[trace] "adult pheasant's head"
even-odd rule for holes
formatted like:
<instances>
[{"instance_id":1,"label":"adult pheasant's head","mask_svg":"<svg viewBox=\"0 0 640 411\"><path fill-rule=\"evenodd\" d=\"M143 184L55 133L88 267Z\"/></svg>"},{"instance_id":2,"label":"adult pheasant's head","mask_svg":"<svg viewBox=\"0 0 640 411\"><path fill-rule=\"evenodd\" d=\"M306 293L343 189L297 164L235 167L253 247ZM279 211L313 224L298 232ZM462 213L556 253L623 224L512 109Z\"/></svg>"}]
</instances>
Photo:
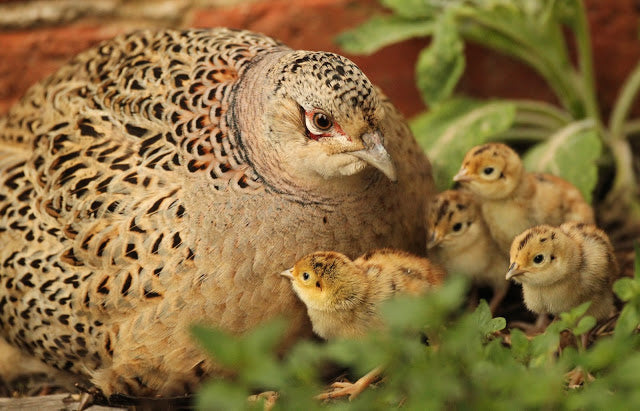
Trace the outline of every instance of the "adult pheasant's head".
<instances>
[{"instance_id":1,"label":"adult pheasant's head","mask_svg":"<svg viewBox=\"0 0 640 411\"><path fill-rule=\"evenodd\" d=\"M250 162L257 172L268 180L268 174L278 173L279 179L297 185L301 182L323 184L332 179L355 175L369 167L377 168L392 181L396 181L396 171L392 160L385 146L385 137L382 125L385 115L375 88L355 64L342 56L326 52L285 51L266 55L249 67L240 83L238 97L234 108L242 142L246 149Z\"/></svg>"}]
</instances>

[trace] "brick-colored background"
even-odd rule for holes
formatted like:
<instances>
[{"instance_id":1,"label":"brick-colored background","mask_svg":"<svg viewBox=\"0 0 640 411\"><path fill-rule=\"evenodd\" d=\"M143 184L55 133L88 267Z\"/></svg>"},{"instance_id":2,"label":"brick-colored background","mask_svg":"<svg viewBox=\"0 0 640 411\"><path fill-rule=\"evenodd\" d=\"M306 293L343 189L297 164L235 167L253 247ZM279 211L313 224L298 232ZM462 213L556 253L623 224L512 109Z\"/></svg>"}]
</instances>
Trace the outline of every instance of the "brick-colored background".
<instances>
[{"instance_id":1,"label":"brick-colored background","mask_svg":"<svg viewBox=\"0 0 640 411\"><path fill-rule=\"evenodd\" d=\"M76 53L102 40L123 32L145 27L202 27L225 26L259 31L277 38L294 48L326 50L341 52L332 40L335 35L365 20L382 9L376 0L0 0L0 115L8 110L30 85L53 71ZM588 0L586 4L592 29L598 88L603 110L608 113L622 81L640 58L640 0ZM490 53L480 47L467 47L467 70L458 88L460 92L483 97L499 96L504 97L539 98L553 101L553 96L536 74L508 58ZM370 56L347 56L353 59L373 81L384 90L408 117L424 109L414 85L414 66L417 54L426 42L420 38L388 47ZM634 111L640 112L639 102Z\"/></svg>"}]
</instances>

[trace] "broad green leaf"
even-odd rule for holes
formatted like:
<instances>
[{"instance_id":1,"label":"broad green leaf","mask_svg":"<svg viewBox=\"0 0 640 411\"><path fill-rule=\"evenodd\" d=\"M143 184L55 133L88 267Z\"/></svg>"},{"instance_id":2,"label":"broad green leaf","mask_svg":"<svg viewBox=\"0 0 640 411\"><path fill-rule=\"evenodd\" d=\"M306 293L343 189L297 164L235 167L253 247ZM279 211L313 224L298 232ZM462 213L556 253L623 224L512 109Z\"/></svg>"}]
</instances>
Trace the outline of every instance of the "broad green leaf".
<instances>
[{"instance_id":1,"label":"broad green leaf","mask_svg":"<svg viewBox=\"0 0 640 411\"><path fill-rule=\"evenodd\" d=\"M506 320L501 317L493 318L490 308L485 299L482 299L472 315L472 317L478 329L483 336L485 338L497 331L504 329L506 325Z\"/></svg>"},{"instance_id":2,"label":"broad green leaf","mask_svg":"<svg viewBox=\"0 0 640 411\"><path fill-rule=\"evenodd\" d=\"M443 9L447 2L445 2L434 0L380 0L380 3L384 6L392 10L396 14L403 17L416 19L423 18L428 18L433 16ZM448 6L453 5L460 2L460 0L448 0Z\"/></svg>"},{"instance_id":3,"label":"broad green leaf","mask_svg":"<svg viewBox=\"0 0 640 411\"><path fill-rule=\"evenodd\" d=\"M601 155L602 144L594 123L591 119L572 123L560 130L543 143L539 144L527 152L523 159L525 167L531 171L550 173L563 178L578 188L587 202L591 202L593 189L598 179L597 161Z\"/></svg>"},{"instance_id":4,"label":"broad green leaf","mask_svg":"<svg viewBox=\"0 0 640 411\"><path fill-rule=\"evenodd\" d=\"M615 337L625 337L630 335L634 333L640 323L640 313L636 304L631 303L627 303L621 311L615 327Z\"/></svg>"},{"instance_id":5,"label":"broad green leaf","mask_svg":"<svg viewBox=\"0 0 640 411\"><path fill-rule=\"evenodd\" d=\"M242 360L242 351L237 339L220 330L200 325L193 325L191 328L191 333L207 352L221 364L232 367L238 366Z\"/></svg>"},{"instance_id":6,"label":"broad green leaf","mask_svg":"<svg viewBox=\"0 0 640 411\"><path fill-rule=\"evenodd\" d=\"M596 319L592 316L585 316L579 321L577 325L573 330L574 335L579 336L587 332L593 328L596 324Z\"/></svg>"},{"instance_id":7,"label":"broad green leaf","mask_svg":"<svg viewBox=\"0 0 640 411\"><path fill-rule=\"evenodd\" d=\"M529 358L531 349L531 344L523 331L515 328L510 330L511 342L511 352L514 358L524 363L525 365Z\"/></svg>"},{"instance_id":8,"label":"broad green leaf","mask_svg":"<svg viewBox=\"0 0 640 411\"><path fill-rule=\"evenodd\" d=\"M531 341L531 356L530 367L543 367L548 366L553 359L558 347L559 341L559 334L563 327L558 322L554 322L548 327L544 333L534 337Z\"/></svg>"},{"instance_id":9,"label":"broad green leaf","mask_svg":"<svg viewBox=\"0 0 640 411\"><path fill-rule=\"evenodd\" d=\"M286 329L286 321L280 318L272 320L252 330L246 339L244 340L248 349L253 352L260 353L269 353L273 352L275 346L281 341Z\"/></svg>"},{"instance_id":10,"label":"broad green leaf","mask_svg":"<svg viewBox=\"0 0 640 411\"><path fill-rule=\"evenodd\" d=\"M406 40L410 38L427 36L433 34L434 24L432 21L424 20L411 20L395 16L374 16L369 20L354 29L341 33L336 39L339 45L347 52L357 54L370 54L388 45Z\"/></svg>"},{"instance_id":11,"label":"broad green leaf","mask_svg":"<svg viewBox=\"0 0 640 411\"><path fill-rule=\"evenodd\" d=\"M452 178L457 172L466 152L474 146L484 143L494 136L508 129L514 121L516 109L515 104L508 102L492 102L481 104L463 100L456 100L452 102L448 101L434 108L430 112L415 119L411 124L413 132L420 144L427 153L433 166L434 178L439 191L449 188L453 183Z\"/></svg>"},{"instance_id":12,"label":"broad green leaf","mask_svg":"<svg viewBox=\"0 0 640 411\"><path fill-rule=\"evenodd\" d=\"M555 92L563 106L578 118L582 118L584 114L584 101L574 81L574 76L580 75L573 68L567 50L565 38L559 21L548 7L530 8L523 8L521 3L516 7L498 7L490 9L476 6L467 5L456 10L457 25L460 35L466 39L522 61L538 72Z\"/></svg>"},{"instance_id":13,"label":"broad green leaf","mask_svg":"<svg viewBox=\"0 0 640 411\"><path fill-rule=\"evenodd\" d=\"M623 301L628 301L635 297L640 296L640 285L635 279L627 278L621 278L616 281L613 286L613 289L616 295Z\"/></svg>"},{"instance_id":14,"label":"broad green leaf","mask_svg":"<svg viewBox=\"0 0 640 411\"><path fill-rule=\"evenodd\" d=\"M250 405L247 401L248 393L250 392L237 384L227 381L214 381L202 387L196 398L197 410L235 410L248 409Z\"/></svg>"},{"instance_id":15,"label":"broad green leaf","mask_svg":"<svg viewBox=\"0 0 640 411\"><path fill-rule=\"evenodd\" d=\"M431 44L419 54L416 68L417 84L423 99L429 105L436 104L450 96L464 70L465 64L463 49L463 43L458 33L453 17L449 12L440 16L436 21Z\"/></svg>"},{"instance_id":16,"label":"broad green leaf","mask_svg":"<svg viewBox=\"0 0 640 411\"><path fill-rule=\"evenodd\" d=\"M565 327L570 328L574 327L578 322L581 317L585 314L591 304L591 301L586 301L588 302L583 303L567 312L560 313L560 317Z\"/></svg>"}]
</instances>

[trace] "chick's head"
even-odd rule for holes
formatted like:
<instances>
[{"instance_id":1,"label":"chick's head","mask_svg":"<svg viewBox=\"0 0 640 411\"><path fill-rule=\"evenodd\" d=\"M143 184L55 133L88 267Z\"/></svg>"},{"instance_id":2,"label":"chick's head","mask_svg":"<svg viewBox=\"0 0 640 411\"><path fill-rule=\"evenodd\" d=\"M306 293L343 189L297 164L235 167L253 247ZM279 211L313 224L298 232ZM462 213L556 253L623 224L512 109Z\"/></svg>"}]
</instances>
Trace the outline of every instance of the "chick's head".
<instances>
[{"instance_id":1,"label":"chick's head","mask_svg":"<svg viewBox=\"0 0 640 411\"><path fill-rule=\"evenodd\" d=\"M383 125L386 115L377 91L369 80L355 64L342 56L327 52L288 51L273 54L259 61L246 73L238 92L237 111L250 110L254 112L235 114L238 119L249 118L251 122L239 124L241 143L248 151L257 172L267 181L276 178L282 183L298 186L303 182L309 184L321 184L325 181L357 174L369 167L377 168L392 181L396 181L396 169L385 145L385 133Z\"/></svg>"},{"instance_id":2,"label":"chick's head","mask_svg":"<svg viewBox=\"0 0 640 411\"><path fill-rule=\"evenodd\" d=\"M462 246L470 244L477 240L481 232L481 218L480 211L475 199L471 193L459 190L448 190L436 195L430 204L427 219L428 232L429 234L427 247L432 248L438 246L446 247L451 245Z\"/></svg>"},{"instance_id":3,"label":"chick's head","mask_svg":"<svg viewBox=\"0 0 640 411\"><path fill-rule=\"evenodd\" d=\"M571 273L577 270L580 258L576 251L574 241L558 228L545 225L540 225L524 231L513 240L510 251L510 266L506 276L507 280L512 279L517 282L538 286L547 286L563 280Z\"/></svg>"},{"instance_id":4,"label":"chick's head","mask_svg":"<svg viewBox=\"0 0 640 411\"><path fill-rule=\"evenodd\" d=\"M506 145L498 143L489 143L472 148L465 156L460 171L453 177L454 181L458 182L482 198L491 199L501 199L509 196L521 181L524 170L522 162L518 154Z\"/></svg>"},{"instance_id":5,"label":"chick's head","mask_svg":"<svg viewBox=\"0 0 640 411\"><path fill-rule=\"evenodd\" d=\"M290 279L294 291L308 308L323 311L331 311L346 309L361 300L366 285L366 277L363 271L346 256L336 252L326 252L322 251L310 254L298 260L292 268L280 274Z\"/></svg>"}]
</instances>

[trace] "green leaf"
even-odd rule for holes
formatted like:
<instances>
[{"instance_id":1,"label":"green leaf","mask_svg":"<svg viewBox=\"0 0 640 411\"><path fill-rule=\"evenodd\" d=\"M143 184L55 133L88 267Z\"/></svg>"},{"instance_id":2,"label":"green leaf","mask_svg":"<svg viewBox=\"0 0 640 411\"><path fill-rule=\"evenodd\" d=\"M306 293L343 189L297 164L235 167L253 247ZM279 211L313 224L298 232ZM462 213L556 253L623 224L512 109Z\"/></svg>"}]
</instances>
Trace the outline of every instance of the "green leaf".
<instances>
[{"instance_id":1,"label":"green leaf","mask_svg":"<svg viewBox=\"0 0 640 411\"><path fill-rule=\"evenodd\" d=\"M237 339L220 330L200 325L193 325L190 332L209 354L219 362L224 365L232 367L238 366L242 360L242 351Z\"/></svg>"},{"instance_id":2,"label":"green leaf","mask_svg":"<svg viewBox=\"0 0 640 411\"><path fill-rule=\"evenodd\" d=\"M579 321L577 325L573 330L574 335L578 336L583 334L587 332L593 328L596 324L597 322L595 318L591 316L585 316Z\"/></svg>"},{"instance_id":3,"label":"green leaf","mask_svg":"<svg viewBox=\"0 0 640 411\"><path fill-rule=\"evenodd\" d=\"M481 334L485 338L497 331L504 329L506 326L506 320L501 317L493 318L490 308L485 299L482 299L478 305L472 316L473 321L475 322Z\"/></svg>"},{"instance_id":4,"label":"green leaf","mask_svg":"<svg viewBox=\"0 0 640 411\"><path fill-rule=\"evenodd\" d=\"M279 318L278 319L272 320L256 328L250 332L249 337L245 340L247 349L252 352L263 353L272 353L276 345L280 342L286 330L286 323L283 319Z\"/></svg>"},{"instance_id":5,"label":"green leaf","mask_svg":"<svg viewBox=\"0 0 640 411\"><path fill-rule=\"evenodd\" d=\"M249 408L250 403L247 403L248 391L240 386L231 382L225 381L214 381L202 387L196 398L197 410L243 410Z\"/></svg>"},{"instance_id":6,"label":"green leaf","mask_svg":"<svg viewBox=\"0 0 640 411\"><path fill-rule=\"evenodd\" d=\"M628 301L635 297L640 296L640 285L636 279L626 278L621 278L616 281L613 285L613 289L615 293L620 299L624 301Z\"/></svg>"},{"instance_id":7,"label":"green leaf","mask_svg":"<svg viewBox=\"0 0 640 411\"><path fill-rule=\"evenodd\" d=\"M558 131L547 141L536 146L527 152L523 159L525 167L531 171L549 173L563 178L578 188L587 202L591 202L593 189L597 182L598 177L597 162L601 155L602 145L595 124L591 119L572 123Z\"/></svg>"},{"instance_id":8,"label":"green leaf","mask_svg":"<svg viewBox=\"0 0 640 411\"><path fill-rule=\"evenodd\" d=\"M403 17L415 19L432 17L443 8L443 2L424 0L380 0L382 5L392 10L396 14ZM449 3L458 3L460 0L450 0Z\"/></svg>"},{"instance_id":9,"label":"green leaf","mask_svg":"<svg viewBox=\"0 0 640 411\"><path fill-rule=\"evenodd\" d=\"M581 317L585 314L592 302L588 301L583 303L567 312L560 313L560 317L565 327L571 328L575 326L578 322Z\"/></svg>"},{"instance_id":10,"label":"green leaf","mask_svg":"<svg viewBox=\"0 0 640 411\"><path fill-rule=\"evenodd\" d=\"M450 100L434 108L428 113L417 118L411 122L411 127L419 143L427 153L433 166L435 182L440 191L449 188L453 183L452 178L456 174L467 151L474 146L484 143L494 136L508 129L514 121L516 109L515 104L508 102L490 102L482 104L473 102L469 100Z\"/></svg>"},{"instance_id":11,"label":"green leaf","mask_svg":"<svg viewBox=\"0 0 640 411\"><path fill-rule=\"evenodd\" d=\"M526 364L529 358L531 350L531 344L524 332L515 328L510 329L511 343L511 352L514 358Z\"/></svg>"},{"instance_id":12,"label":"green leaf","mask_svg":"<svg viewBox=\"0 0 640 411\"><path fill-rule=\"evenodd\" d=\"M436 21L431 45L419 54L416 66L417 85L425 102L430 105L436 104L450 96L458 81L464 71L465 63L463 51L463 42L458 34L454 19L450 12L440 16Z\"/></svg>"},{"instance_id":13,"label":"green leaf","mask_svg":"<svg viewBox=\"0 0 640 411\"><path fill-rule=\"evenodd\" d=\"M620 313L619 317L616 323L614 334L617 338L629 336L634 333L640 323L640 313L636 304L628 303L623 307Z\"/></svg>"},{"instance_id":14,"label":"green leaf","mask_svg":"<svg viewBox=\"0 0 640 411\"><path fill-rule=\"evenodd\" d=\"M549 365L553 360L559 344L559 334L561 330L565 328L557 322L554 322L548 327L544 333L536 336L531 341L531 356L530 367L543 367Z\"/></svg>"},{"instance_id":15,"label":"green leaf","mask_svg":"<svg viewBox=\"0 0 640 411\"><path fill-rule=\"evenodd\" d=\"M370 54L388 45L406 40L410 38L427 36L432 34L434 29L434 24L432 21L418 20L410 20L395 16L374 16L369 20L354 29L342 33L335 39L346 52L357 54Z\"/></svg>"}]
</instances>

